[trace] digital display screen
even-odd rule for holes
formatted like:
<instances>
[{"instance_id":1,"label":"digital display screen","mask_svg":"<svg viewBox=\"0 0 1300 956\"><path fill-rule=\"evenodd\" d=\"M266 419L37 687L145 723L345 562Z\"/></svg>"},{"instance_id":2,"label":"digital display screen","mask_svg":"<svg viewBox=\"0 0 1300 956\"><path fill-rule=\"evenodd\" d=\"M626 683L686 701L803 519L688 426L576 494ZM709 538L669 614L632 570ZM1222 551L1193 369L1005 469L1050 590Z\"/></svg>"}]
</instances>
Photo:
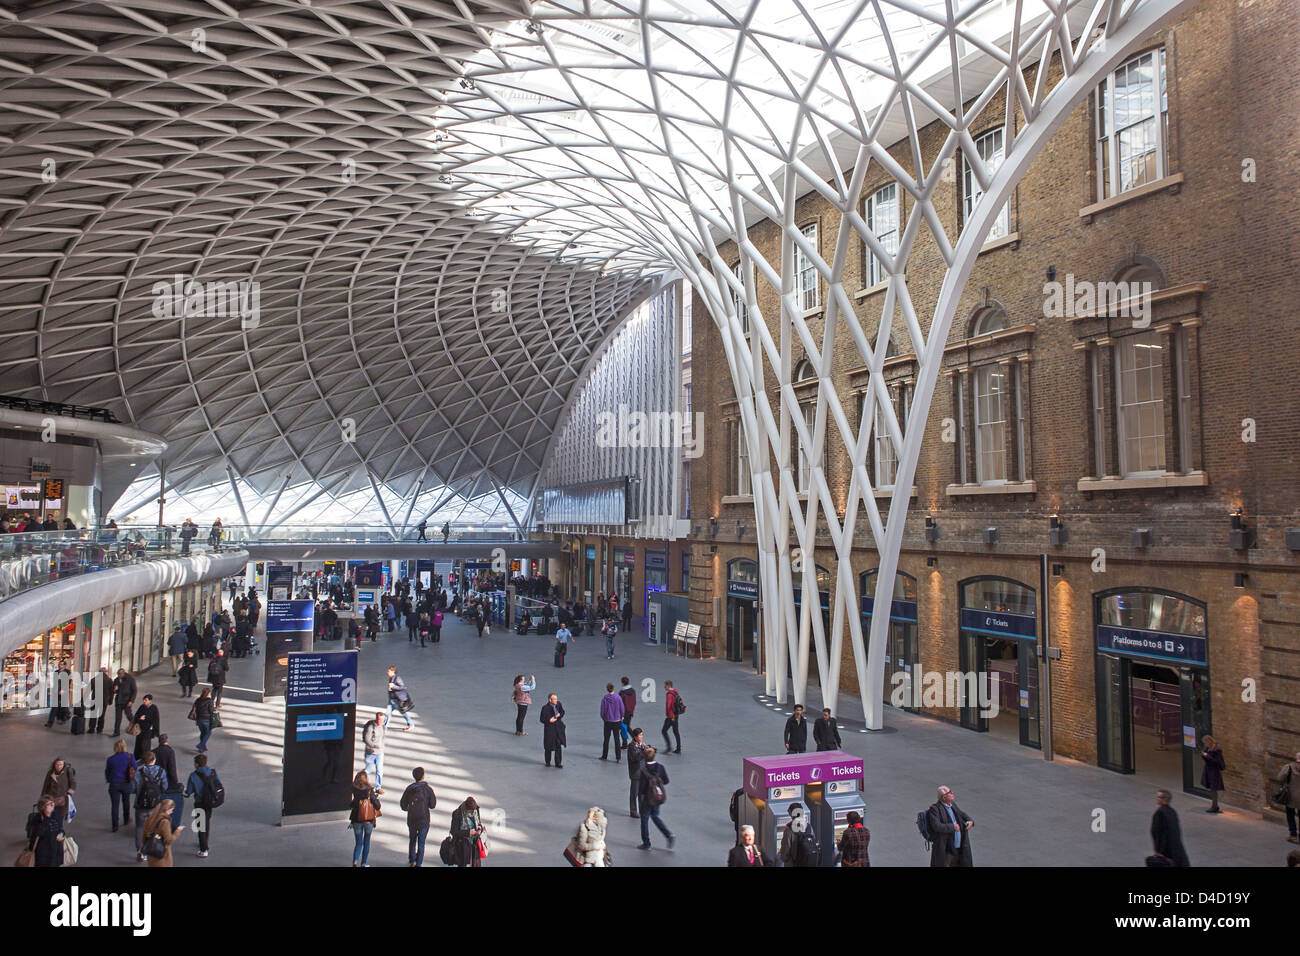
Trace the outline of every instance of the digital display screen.
<instances>
[{"instance_id":1,"label":"digital display screen","mask_svg":"<svg viewBox=\"0 0 1300 956\"><path fill-rule=\"evenodd\" d=\"M341 740L343 737L345 718L343 714L319 714L310 716L301 716L297 718L296 727L296 740L300 742L324 740Z\"/></svg>"}]
</instances>

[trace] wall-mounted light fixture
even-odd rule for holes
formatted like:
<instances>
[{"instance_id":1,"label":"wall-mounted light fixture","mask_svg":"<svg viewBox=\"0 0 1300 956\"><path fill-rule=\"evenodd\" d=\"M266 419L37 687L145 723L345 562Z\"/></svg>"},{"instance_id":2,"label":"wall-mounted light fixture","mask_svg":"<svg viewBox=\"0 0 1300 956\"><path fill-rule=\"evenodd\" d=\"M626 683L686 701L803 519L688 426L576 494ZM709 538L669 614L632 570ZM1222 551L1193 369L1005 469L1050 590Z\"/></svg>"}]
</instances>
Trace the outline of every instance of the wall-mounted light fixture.
<instances>
[{"instance_id":1,"label":"wall-mounted light fixture","mask_svg":"<svg viewBox=\"0 0 1300 956\"><path fill-rule=\"evenodd\" d=\"M933 543L937 542L939 535L939 529L933 517L928 515L925 519L925 540L929 543Z\"/></svg>"},{"instance_id":2,"label":"wall-mounted light fixture","mask_svg":"<svg viewBox=\"0 0 1300 956\"><path fill-rule=\"evenodd\" d=\"M718 533L719 523L716 515L710 517L709 523L710 527L710 534L715 537Z\"/></svg>"},{"instance_id":3,"label":"wall-mounted light fixture","mask_svg":"<svg viewBox=\"0 0 1300 956\"><path fill-rule=\"evenodd\" d=\"M1252 546L1252 533L1245 520L1243 510L1239 507L1230 517L1230 547L1235 550L1244 550Z\"/></svg>"},{"instance_id":4,"label":"wall-mounted light fixture","mask_svg":"<svg viewBox=\"0 0 1300 956\"><path fill-rule=\"evenodd\" d=\"M744 537L747 531L747 526L741 524L737 526L737 535L740 537Z\"/></svg>"},{"instance_id":5,"label":"wall-mounted light fixture","mask_svg":"<svg viewBox=\"0 0 1300 956\"><path fill-rule=\"evenodd\" d=\"M995 544L998 539L998 528L994 526L983 528L982 535L983 544L990 545Z\"/></svg>"},{"instance_id":6,"label":"wall-mounted light fixture","mask_svg":"<svg viewBox=\"0 0 1300 956\"><path fill-rule=\"evenodd\" d=\"M1133 529L1132 536L1132 546L1136 549L1144 549L1149 547L1152 539L1150 528Z\"/></svg>"},{"instance_id":7,"label":"wall-mounted light fixture","mask_svg":"<svg viewBox=\"0 0 1300 956\"><path fill-rule=\"evenodd\" d=\"M1053 576L1058 577L1063 576L1065 569L1065 564L1053 564L1051 570Z\"/></svg>"},{"instance_id":8,"label":"wall-mounted light fixture","mask_svg":"<svg viewBox=\"0 0 1300 956\"><path fill-rule=\"evenodd\" d=\"M937 567L937 556L927 556L926 561L926 566L932 568Z\"/></svg>"},{"instance_id":9,"label":"wall-mounted light fixture","mask_svg":"<svg viewBox=\"0 0 1300 956\"><path fill-rule=\"evenodd\" d=\"M1285 532L1285 542L1286 548L1290 551L1300 551L1300 528L1288 528Z\"/></svg>"},{"instance_id":10,"label":"wall-mounted light fixture","mask_svg":"<svg viewBox=\"0 0 1300 956\"><path fill-rule=\"evenodd\" d=\"M1234 575L1234 587L1240 589L1248 586L1249 579L1247 574L1243 572L1236 572Z\"/></svg>"},{"instance_id":11,"label":"wall-mounted light fixture","mask_svg":"<svg viewBox=\"0 0 1300 956\"><path fill-rule=\"evenodd\" d=\"M1047 281L1054 281L1056 277L1056 269L1054 265L1049 265L1046 271Z\"/></svg>"},{"instance_id":12,"label":"wall-mounted light fixture","mask_svg":"<svg viewBox=\"0 0 1300 956\"><path fill-rule=\"evenodd\" d=\"M1054 513L1049 519L1049 538L1052 546L1062 546L1067 542L1068 538L1067 531L1060 516Z\"/></svg>"}]
</instances>

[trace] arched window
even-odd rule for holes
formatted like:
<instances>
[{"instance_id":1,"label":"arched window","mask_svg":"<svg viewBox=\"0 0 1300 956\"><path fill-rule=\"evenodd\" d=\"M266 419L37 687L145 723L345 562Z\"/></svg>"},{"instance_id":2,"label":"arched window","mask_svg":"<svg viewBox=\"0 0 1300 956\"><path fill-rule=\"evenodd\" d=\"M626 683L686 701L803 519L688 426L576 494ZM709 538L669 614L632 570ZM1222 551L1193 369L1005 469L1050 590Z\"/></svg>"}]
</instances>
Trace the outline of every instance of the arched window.
<instances>
[{"instance_id":1,"label":"arched window","mask_svg":"<svg viewBox=\"0 0 1300 956\"><path fill-rule=\"evenodd\" d=\"M792 380L794 382L802 382L817 376L811 363L807 358L803 358L796 364Z\"/></svg>"},{"instance_id":2,"label":"arched window","mask_svg":"<svg viewBox=\"0 0 1300 956\"><path fill-rule=\"evenodd\" d=\"M1006 313L1000 306L995 305L982 308L976 312L972 319L969 333L971 338L977 337L1006 329L1008 325Z\"/></svg>"}]
</instances>

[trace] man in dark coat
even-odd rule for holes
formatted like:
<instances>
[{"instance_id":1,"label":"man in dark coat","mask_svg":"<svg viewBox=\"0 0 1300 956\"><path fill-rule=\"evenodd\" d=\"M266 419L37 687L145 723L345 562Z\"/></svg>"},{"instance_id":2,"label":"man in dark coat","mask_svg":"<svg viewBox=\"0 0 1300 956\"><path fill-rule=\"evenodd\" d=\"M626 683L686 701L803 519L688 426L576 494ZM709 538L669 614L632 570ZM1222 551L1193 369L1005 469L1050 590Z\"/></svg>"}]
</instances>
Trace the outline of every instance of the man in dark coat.
<instances>
[{"instance_id":1,"label":"man in dark coat","mask_svg":"<svg viewBox=\"0 0 1300 956\"><path fill-rule=\"evenodd\" d=\"M412 772L414 782L407 787L400 800L400 806L407 814L407 822L409 838L408 863L409 867L422 867L426 839L430 823L430 811L436 807L436 795L431 786L424 780L425 772L423 767L416 767Z\"/></svg>"},{"instance_id":2,"label":"man in dark coat","mask_svg":"<svg viewBox=\"0 0 1300 956\"><path fill-rule=\"evenodd\" d=\"M1190 862L1181 838L1181 829L1177 813L1171 806L1172 794L1169 790L1161 789L1157 791L1158 806L1153 816L1150 830L1153 841L1154 853L1172 860L1175 867L1190 867Z\"/></svg>"},{"instance_id":3,"label":"man in dark coat","mask_svg":"<svg viewBox=\"0 0 1300 956\"><path fill-rule=\"evenodd\" d=\"M565 711L556 694L552 693L548 698L548 702L541 708L540 721L544 727L543 737L545 762L547 766L551 766L551 758L553 752L557 769L562 767L562 749L567 743L563 719Z\"/></svg>"},{"instance_id":4,"label":"man in dark coat","mask_svg":"<svg viewBox=\"0 0 1300 956\"><path fill-rule=\"evenodd\" d=\"M784 731L784 742L787 753L805 753L807 740L807 723L802 705L795 705L793 715L787 720Z\"/></svg>"},{"instance_id":5,"label":"man in dark coat","mask_svg":"<svg viewBox=\"0 0 1300 956\"><path fill-rule=\"evenodd\" d=\"M938 790L938 800L928 809L926 818L932 844L931 867L973 867L973 861L970 843L969 831L973 826L973 819L963 812L955 803L955 796L949 787L941 786Z\"/></svg>"},{"instance_id":6,"label":"man in dark coat","mask_svg":"<svg viewBox=\"0 0 1300 956\"><path fill-rule=\"evenodd\" d=\"M160 732L160 714L151 694L146 694L136 711L133 720L139 727L134 750L134 756L137 761L143 760L145 753L153 750L153 740Z\"/></svg>"},{"instance_id":7,"label":"man in dark coat","mask_svg":"<svg viewBox=\"0 0 1300 956\"><path fill-rule=\"evenodd\" d=\"M771 861L755 843L754 827L745 825L740 828L739 842L729 851L727 867L760 867L773 865Z\"/></svg>"},{"instance_id":8,"label":"man in dark coat","mask_svg":"<svg viewBox=\"0 0 1300 956\"><path fill-rule=\"evenodd\" d=\"M103 732L106 716L113 704L114 684L107 667L101 667L99 672L91 681L91 697L88 703L87 732L99 734Z\"/></svg>"},{"instance_id":9,"label":"man in dark coat","mask_svg":"<svg viewBox=\"0 0 1300 956\"><path fill-rule=\"evenodd\" d=\"M121 723L124 712L129 722L137 691L136 680L123 668L119 668L118 676L113 685L113 690L115 709L115 718L113 736L121 736Z\"/></svg>"},{"instance_id":10,"label":"man in dark coat","mask_svg":"<svg viewBox=\"0 0 1300 956\"><path fill-rule=\"evenodd\" d=\"M833 717L829 708L824 708L821 717L814 723L814 740L816 744L816 748L818 752L840 749L842 745L837 723Z\"/></svg>"}]
</instances>

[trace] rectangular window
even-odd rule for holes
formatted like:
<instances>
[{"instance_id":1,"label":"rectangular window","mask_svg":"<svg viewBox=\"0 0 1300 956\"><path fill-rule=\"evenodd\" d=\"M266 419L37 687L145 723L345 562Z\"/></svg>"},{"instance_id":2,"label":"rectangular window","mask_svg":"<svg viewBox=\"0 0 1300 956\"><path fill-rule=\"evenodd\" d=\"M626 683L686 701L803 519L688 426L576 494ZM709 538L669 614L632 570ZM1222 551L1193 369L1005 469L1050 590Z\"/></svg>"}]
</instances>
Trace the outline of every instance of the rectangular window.
<instances>
[{"instance_id":1,"label":"rectangular window","mask_svg":"<svg viewBox=\"0 0 1300 956\"><path fill-rule=\"evenodd\" d=\"M819 308L819 292L818 275L812 260L796 245L795 250L796 290L800 307L805 312ZM818 227L816 222L803 227L799 230L814 250L818 249Z\"/></svg>"},{"instance_id":2,"label":"rectangular window","mask_svg":"<svg viewBox=\"0 0 1300 956\"><path fill-rule=\"evenodd\" d=\"M1165 356L1160 334L1154 331L1120 338L1116 343L1117 370L1117 412L1121 476L1128 477L1159 474L1165 470L1163 367Z\"/></svg>"},{"instance_id":3,"label":"rectangular window","mask_svg":"<svg viewBox=\"0 0 1300 956\"><path fill-rule=\"evenodd\" d=\"M1126 62L1107 78L1097 92L1097 106L1099 198L1106 199L1157 180L1165 176L1168 121L1165 51L1161 48L1142 53Z\"/></svg>"},{"instance_id":4,"label":"rectangular window","mask_svg":"<svg viewBox=\"0 0 1300 956\"><path fill-rule=\"evenodd\" d=\"M975 369L975 425L977 481L981 484L997 484L1007 481L1006 460L1008 385L1006 369L1000 365L991 365Z\"/></svg>"},{"instance_id":5,"label":"rectangular window","mask_svg":"<svg viewBox=\"0 0 1300 956\"><path fill-rule=\"evenodd\" d=\"M801 438L796 433L795 438L798 449L797 476L797 489L801 494L810 490L812 469L811 448L805 446ZM808 403L800 406L805 424L811 439L813 435L816 413L816 403Z\"/></svg>"},{"instance_id":6,"label":"rectangular window","mask_svg":"<svg viewBox=\"0 0 1300 956\"><path fill-rule=\"evenodd\" d=\"M867 199L865 217L867 225L886 252L892 255L897 253L899 240L899 213L897 183L891 183L882 187ZM868 269L867 284L870 288L882 282L888 277L887 266L867 249Z\"/></svg>"},{"instance_id":7,"label":"rectangular window","mask_svg":"<svg viewBox=\"0 0 1300 956\"><path fill-rule=\"evenodd\" d=\"M888 426L881 407L877 405L875 410L873 436L873 472L874 488L881 490L891 490L895 484L898 464L897 451L889 435ZM900 436L905 434L905 426L909 403L909 398L906 386L897 386L890 389L892 407L899 426ZM863 409L865 410L866 394L863 398Z\"/></svg>"},{"instance_id":8,"label":"rectangular window","mask_svg":"<svg viewBox=\"0 0 1300 956\"><path fill-rule=\"evenodd\" d=\"M740 281L741 291L733 295L737 313L744 335L748 336L750 332L749 318L747 311L743 264L743 260L737 262L732 269L733 275Z\"/></svg>"},{"instance_id":9,"label":"rectangular window","mask_svg":"<svg viewBox=\"0 0 1300 956\"><path fill-rule=\"evenodd\" d=\"M1184 330L1179 329L1174 339L1176 348L1176 370L1179 466L1181 471L1185 473L1192 470L1190 435L1190 419L1192 398L1190 389L1187 354L1187 343Z\"/></svg>"},{"instance_id":10,"label":"rectangular window","mask_svg":"<svg viewBox=\"0 0 1300 956\"><path fill-rule=\"evenodd\" d=\"M733 494L744 496L752 495L749 452L743 431L743 424L739 419L731 423L734 431L737 451L736 459L737 467L735 475L736 484Z\"/></svg>"},{"instance_id":11,"label":"rectangular window","mask_svg":"<svg viewBox=\"0 0 1300 956\"><path fill-rule=\"evenodd\" d=\"M956 396L956 407L958 427L958 481L963 484L968 483L967 451L967 432L965 414L964 376L954 376L954 381Z\"/></svg>"},{"instance_id":12,"label":"rectangular window","mask_svg":"<svg viewBox=\"0 0 1300 956\"><path fill-rule=\"evenodd\" d=\"M690 593L690 552L684 550L681 554L681 593Z\"/></svg>"},{"instance_id":13,"label":"rectangular window","mask_svg":"<svg viewBox=\"0 0 1300 956\"><path fill-rule=\"evenodd\" d=\"M979 161L989 177L1002 165L1004 155L1004 133L1002 127L987 133L977 139L975 143ZM963 196L964 222L969 221L979 200L985 194L968 158L964 164L963 187ZM1009 234L1009 203L1002 207L988 234L987 241L999 239Z\"/></svg>"},{"instance_id":14,"label":"rectangular window","mask_svg":"<svg viewBox=\"0 0 1300 956\"><path fill-rule=\"evenodd\" d=\"M1103 399L1103 380L1101 368L1101 357L1099 349L1093 347L1089 352L1091 365L1093 401L1094 461L1094 473L1097 478L1106 477L1105 460L1105 450L1106 440L1104 423L1105 415L1105 407Z\"/></svg>"}]
</instances>

